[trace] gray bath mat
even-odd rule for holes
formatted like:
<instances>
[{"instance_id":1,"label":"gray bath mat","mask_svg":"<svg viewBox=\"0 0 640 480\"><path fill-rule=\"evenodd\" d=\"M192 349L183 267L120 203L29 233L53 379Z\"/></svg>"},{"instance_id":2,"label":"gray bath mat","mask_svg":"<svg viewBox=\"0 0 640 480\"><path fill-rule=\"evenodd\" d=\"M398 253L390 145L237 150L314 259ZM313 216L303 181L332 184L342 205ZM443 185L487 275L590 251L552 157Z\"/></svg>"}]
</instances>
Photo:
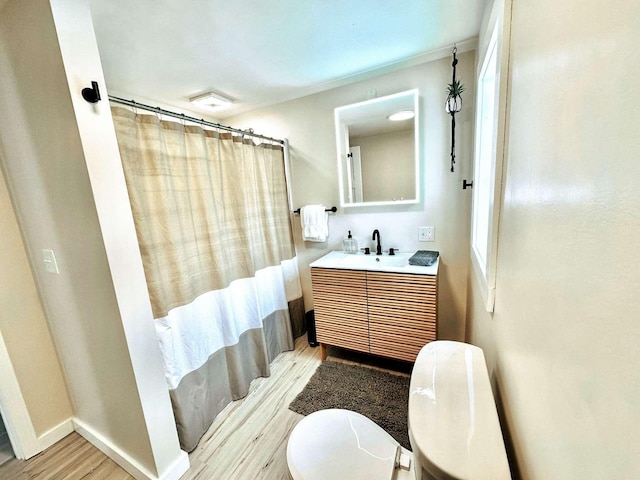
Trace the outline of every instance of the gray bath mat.
<instances>
[{"instance_id":1,"label":"gray bath mat","mask_svg":"<svg viewBox=\"0 0 640 480\"><path fill-rule=\"evenodd\" d=\"M307 415L321 409L340 408L355 411L368 417L384 429L405 448L410 449L407 425L408 398L410 378L359 366L330 361L325 361L319 367L305 388L289 406L292 411L303 415Z\"/></svg>"}]
</instances>

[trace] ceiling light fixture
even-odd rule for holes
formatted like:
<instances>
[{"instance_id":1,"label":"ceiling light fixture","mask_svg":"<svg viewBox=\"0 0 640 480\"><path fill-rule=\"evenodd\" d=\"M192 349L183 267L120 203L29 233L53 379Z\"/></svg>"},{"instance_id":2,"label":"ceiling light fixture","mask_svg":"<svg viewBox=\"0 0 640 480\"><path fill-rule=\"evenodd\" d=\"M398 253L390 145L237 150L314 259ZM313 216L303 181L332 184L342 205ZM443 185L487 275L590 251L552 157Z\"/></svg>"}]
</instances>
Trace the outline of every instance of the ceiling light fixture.
<instances>
[{"instance_id":1,"label":"ceiling light fixture","mask_svg":"<svg viewBox=\"0 0 640 480\"><path fill-rule=\"evenodd\" d=\"M234 101L217 93L209 92L204 94L193 97L189 99L190 103L203 107L216 107L231 105Z\"/></svg>"},{"instance_id":2,"label":"ceiling light fixture","mask_svg":"<svg viewBox=\"0 0 640 480\"><path fill-rule=\"evenodd\" d=\"M399 121L406 120L414 118L415 114L414 111L410 110L404 110L392 114L387 117L389 120L394 121Z\"/></svg>"}]
</instances>

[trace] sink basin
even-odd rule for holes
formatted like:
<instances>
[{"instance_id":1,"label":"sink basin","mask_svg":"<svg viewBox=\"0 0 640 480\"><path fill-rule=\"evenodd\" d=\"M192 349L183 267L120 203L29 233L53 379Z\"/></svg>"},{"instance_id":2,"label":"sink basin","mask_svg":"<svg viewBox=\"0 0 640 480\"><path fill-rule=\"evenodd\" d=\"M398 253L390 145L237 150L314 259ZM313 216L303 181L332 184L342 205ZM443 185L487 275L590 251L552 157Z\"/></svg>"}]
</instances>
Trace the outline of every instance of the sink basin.
<instances>
[{"instance_id":1,"label":"sink basin","mask_svg":"<svg viewBox=\"0 0 640 480\"><path fill-rule=\"evenodd\" d=\"M386 254L378 256L374 254L366 255L361 252L354 254L347 254L341 251L332 251L309 265L313 267L352 270L375 271L397 273L436 275L438 271L438 260L431 266L421 266L409 265L408 261L415 252L408 253L402 252L397 252L392 256Z\"/></svg>"},{"instance_id":2,"label":"sink basin","mask_svg":"<svg viewBox=\"0 0 640 480\"><path fill-rule=\"evenodd\" d=\"M381 255L377 255L373 254L369 255L360 254L352 255L347 255L339 262L346 266L376 267L377 266L381 267L385 266L396 267L401 267L408 264L408 259L412 256L408 253L396 253L395 255L391 256L387 254Z\"/></svg>"}]
</instances>

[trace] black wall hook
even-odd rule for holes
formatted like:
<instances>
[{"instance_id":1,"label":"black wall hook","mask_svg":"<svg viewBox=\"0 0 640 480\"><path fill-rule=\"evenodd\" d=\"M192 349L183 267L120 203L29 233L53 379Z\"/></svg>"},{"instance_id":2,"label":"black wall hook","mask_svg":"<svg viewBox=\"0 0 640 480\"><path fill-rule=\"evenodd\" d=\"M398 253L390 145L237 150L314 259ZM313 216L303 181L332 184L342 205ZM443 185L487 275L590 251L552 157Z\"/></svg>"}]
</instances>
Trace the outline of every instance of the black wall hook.
<instances>
[{"instance_id":1,"label":"black wall hook","mask_svg":"<svg viewBox=\"0 0 640 480\"><path fill-rule=\"evenodd\" d=\"M84 88L81 92L83 97L87 102L92 103L96 103L101 100L98 84L95 80L91 82L92 88Z\"/></svg>"},{"instance_id":2,"label":"black wall hook","mask_svg":"<svg viewBox=\"0 0 640 480\"><path fill-rule=\"evenodd\" d=\"M463 179L463 189L472 188L473 188L473 181L469 182L468 183L466 179Z\"/></svg>"}]
</instances>

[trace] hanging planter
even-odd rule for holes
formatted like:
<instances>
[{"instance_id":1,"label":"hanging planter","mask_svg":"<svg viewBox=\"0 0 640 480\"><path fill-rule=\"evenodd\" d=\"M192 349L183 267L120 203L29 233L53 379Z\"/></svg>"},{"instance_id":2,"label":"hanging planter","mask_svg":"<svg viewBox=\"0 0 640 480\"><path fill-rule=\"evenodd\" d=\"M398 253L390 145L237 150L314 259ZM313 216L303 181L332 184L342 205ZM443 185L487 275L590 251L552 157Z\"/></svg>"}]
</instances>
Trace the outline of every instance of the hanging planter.
<instances>
[{"instance_id":1,"label":"hanging planter","mask_svg":"<svg viewBox=\"0 0 640 480\"><path fill-rule=\"evenodd\" d=\"M449 114L453 114L457 113L461 110L462 106L462 101L461 94L465 91L466 87L462 84L461 84L459 80L455 80L455 81L447 86L447 90L448 96L445 102L445 111Z\"/></svg>"},{"instance_id":2,"label":"hanging planter","mask_svg":"<svg viewBox=\"0 0 640 480\"><path fill-rule=\"evenodd\" d=\"M456 57L457 49L454 45L452 52L453 57L452 66L453 70L452 83L448 84L447 89L447 98L445 102L445 112L451 115L452 126L451 143L451 172L454 172L455 158L455 114L459 112L462 108L462 99L461 95L465 90L465 86L458 80L456 80L456 66L458 62Z\"/></svg>"}]
</instances>

